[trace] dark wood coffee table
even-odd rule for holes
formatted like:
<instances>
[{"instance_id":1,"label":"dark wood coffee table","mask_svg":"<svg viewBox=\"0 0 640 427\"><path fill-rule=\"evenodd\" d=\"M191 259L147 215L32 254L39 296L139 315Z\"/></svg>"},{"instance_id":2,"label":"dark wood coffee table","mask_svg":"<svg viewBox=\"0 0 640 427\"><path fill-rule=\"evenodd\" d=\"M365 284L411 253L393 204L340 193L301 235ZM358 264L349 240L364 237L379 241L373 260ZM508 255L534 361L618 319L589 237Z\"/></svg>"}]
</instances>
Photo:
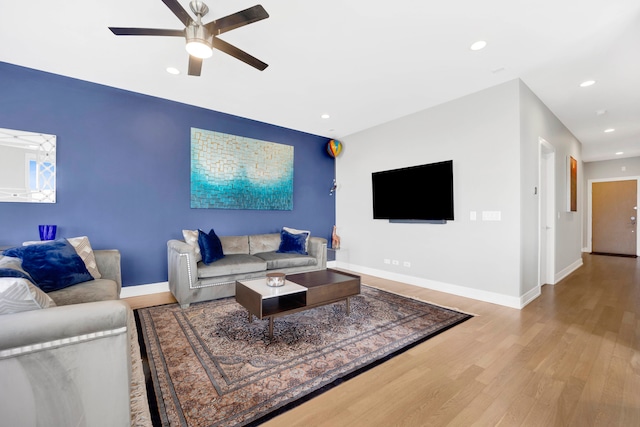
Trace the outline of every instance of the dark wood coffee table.
<instances>
[{"instance_id":1,"label":"dark wood coffee table","mask_svg":"<svg viewBox=\"0 0 640 427\"><path fill-rule=\"evenodd\" d=\"M329 269L289 275L285 276L285 285L280 287L269 287L266 283L266 278L236 282L236 301L248 310L250 323L255 315L258 319L269 318L269 336L273 338L273 318L341 301L346 301L346 314L350 315L350 303L349 298L360 293L360 276L350 274Z\"/></svg>"}]
</instances>

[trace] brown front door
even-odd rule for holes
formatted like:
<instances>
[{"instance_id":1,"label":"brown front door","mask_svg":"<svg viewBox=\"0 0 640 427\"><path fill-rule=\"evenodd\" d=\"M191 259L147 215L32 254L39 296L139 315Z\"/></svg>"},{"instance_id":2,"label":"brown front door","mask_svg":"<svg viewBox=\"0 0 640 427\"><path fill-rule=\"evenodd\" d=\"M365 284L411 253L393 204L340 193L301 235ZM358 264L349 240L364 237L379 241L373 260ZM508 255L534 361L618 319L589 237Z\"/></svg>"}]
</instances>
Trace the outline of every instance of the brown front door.
<instances>
[{"instance_id":1,"label":"brown front door","mask_svg":"<svg viewBox=\"0 0 640 427\"><path fill-rule=\"evenodd\" d=\"M603 182L592 183L592 252L597 253L628 255L636 255L637 209L637 180L632 180L621 181Z\"/></svg>"}]
</instances>

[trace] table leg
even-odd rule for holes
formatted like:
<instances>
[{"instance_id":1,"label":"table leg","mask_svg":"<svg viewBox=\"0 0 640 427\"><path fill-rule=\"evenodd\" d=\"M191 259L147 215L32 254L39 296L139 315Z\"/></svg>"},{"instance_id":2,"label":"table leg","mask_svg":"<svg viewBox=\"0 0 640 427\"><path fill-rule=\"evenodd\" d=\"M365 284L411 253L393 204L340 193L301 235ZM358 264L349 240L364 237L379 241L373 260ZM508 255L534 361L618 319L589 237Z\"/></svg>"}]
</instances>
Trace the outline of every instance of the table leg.
<instances>
[{"instance_id":1,"label":"table leg","mask_svg":"<svg viewBox=\"0 0 640 427\"><path fill-rule=\"evenodd\" d=\"M269 337L272 338L273 338L273 330L274 318L275 317L271 316L269 318Z\"/></svg>"},{"instance_id":2,"label":"table leg","mask_svg":"<svg viewBox=\"0 0 640 427\"><path fill-rule=\"evenodd\" d=\"M350 297L347 297L346 300L346 310L348 317L350 314Z\"/></svg>"},{"instance_id":3,"label":"table leg","mask_svg":"<svg viewBox=\"0 0 640 427\"><path fill-rule=\"evenodd\" d=\"M251 313L252 312L248 311L248 322L251 323L252 323L253 318Z\"/></svg>"}]
</instances>

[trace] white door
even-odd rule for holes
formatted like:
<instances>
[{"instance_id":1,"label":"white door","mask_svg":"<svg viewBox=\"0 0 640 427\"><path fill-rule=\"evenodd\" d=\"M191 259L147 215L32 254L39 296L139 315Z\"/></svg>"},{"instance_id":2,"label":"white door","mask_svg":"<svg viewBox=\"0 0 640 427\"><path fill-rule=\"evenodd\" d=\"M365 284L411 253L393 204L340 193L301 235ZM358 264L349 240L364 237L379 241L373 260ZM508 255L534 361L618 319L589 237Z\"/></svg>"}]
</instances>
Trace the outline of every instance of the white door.
<instances>
[{"instance_id":1,"label":"white door","mask_svg":"<svg viewBox=\"0 0 640 427\"><path fill-rule=\"evenodd\" d=\"M540 268L539 275L539 285L550 284L554 284L555 252L555 157L553 146L541 139L540 142L540 158L539 213L539 264Z\"/></svg>"}]
</instances>

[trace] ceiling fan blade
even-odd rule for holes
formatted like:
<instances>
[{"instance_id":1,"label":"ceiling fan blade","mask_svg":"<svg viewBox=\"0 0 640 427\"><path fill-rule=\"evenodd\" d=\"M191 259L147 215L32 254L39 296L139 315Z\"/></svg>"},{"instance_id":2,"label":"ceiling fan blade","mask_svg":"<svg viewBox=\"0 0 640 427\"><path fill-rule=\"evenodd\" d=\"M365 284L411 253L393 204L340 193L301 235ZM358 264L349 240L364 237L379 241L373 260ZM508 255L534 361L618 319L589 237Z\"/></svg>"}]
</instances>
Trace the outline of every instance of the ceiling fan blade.
<instances>
[{"instance_id":1,"label":"ceiling fan blade","mask_svg":"<svg viewBox=\"0 0 640 427\"><path fill-rule=\"evenodd\" d=\"M268 18L269 16L265 9L260 4L213 21L205 25L211 34L218 35L242 26L246 25Z\"/></svg>"},{"instance_id":2,"label":"ceiling fan blade","mask_svg":"<svg viewBox=\"0 0 640 427\"><path fill-rule=\"evenodd\" d=\"M178 17L183 24L187 27L191 24L193 20L186 10L179 4L177 0L162 0L165 5Z\"/></svg>"},{"instance_id":3,"label":"ceiling fan blade","mask_svg":"<svg viewBox=\"0 0 640 427\"><path fill-rule=\"evenodd\" d=\"M201 75L201 71L203 59L195 57L190 55L189 57L188 74L188 75L193 76L199 76Z\"/></svg>"},{"instance_id":4,"label":"ceiling fan blade","mask_svg":"<svg viewBox=\"0 0 640 427\"><path fill-rule=\"evenodd\" d=\"M119 36L123 35L146 36L169 36L184 37L185 35L184 30L160 29L136 28L110 27L109 28L114 34Z\"/></svg>"},{"instance_id":5,"label":"ceiling fan blade","mask_svg":"<svg viewBox=\"0 0 640 427\"><path fill-rule=\"evenodd\" d=\"M213 41L213 47L238 59L248 64L261 71L262 71L268 67L268 64L261 61L245 52L230 44L214 36Z\"/></svg>"}]
</instances>

